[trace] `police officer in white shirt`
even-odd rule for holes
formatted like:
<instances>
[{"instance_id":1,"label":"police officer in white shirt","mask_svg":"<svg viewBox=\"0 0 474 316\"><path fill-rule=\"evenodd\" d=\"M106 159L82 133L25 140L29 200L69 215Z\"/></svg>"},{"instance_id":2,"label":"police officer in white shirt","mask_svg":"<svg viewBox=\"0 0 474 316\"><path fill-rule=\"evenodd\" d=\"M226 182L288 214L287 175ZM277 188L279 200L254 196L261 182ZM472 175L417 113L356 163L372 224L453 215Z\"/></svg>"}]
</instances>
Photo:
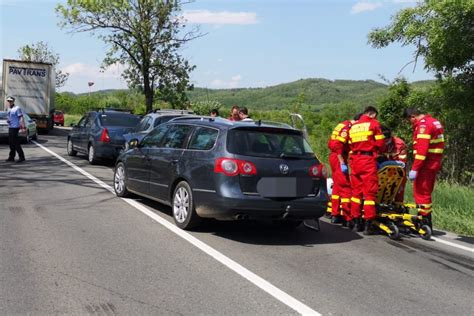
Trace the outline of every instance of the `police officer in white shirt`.
<instances>
[{"instance_id":1,"label":"police officer in white shirt","mask_svg":"<svg viewBox=\"0 0 474 316\"><path fill-rule=\"evenodd\" d=\"M10 151L8 159L5 161L10 162L14 162L15 155L18 153L19 159L15 162L20 163L26 160L20 143L19 132L25 130L25 124L21 108L15 105L15 98L10 95L7 99L10 108L8 111L9 137L9 141Z\"/></svg>"}]
</instances>

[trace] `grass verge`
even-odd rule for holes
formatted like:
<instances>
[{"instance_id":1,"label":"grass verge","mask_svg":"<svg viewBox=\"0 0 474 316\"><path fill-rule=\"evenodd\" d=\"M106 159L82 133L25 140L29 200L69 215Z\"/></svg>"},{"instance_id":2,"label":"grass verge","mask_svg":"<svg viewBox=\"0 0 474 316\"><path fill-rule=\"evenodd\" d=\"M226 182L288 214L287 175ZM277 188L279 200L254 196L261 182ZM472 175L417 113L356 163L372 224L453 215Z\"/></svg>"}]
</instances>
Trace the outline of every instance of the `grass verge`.
<instances>
[{"instance_id":1,"label":"grass verge","mask_svg":"<svg viewBox=\"0 0 474 316\"><path fill-rule=\"evenodd\" d=\"M467 236L474 236L474 188L445 182L437 182L435 188L433 195L433 225L436 228L453 232ZM413 187L411 182L408 182L406 188L405 198L407 202L414 203L413 196Z\"/></svg>"},{"instance_id":2,"label":"grass verge","mask_svg":"<svg viewBox=\"0 0 474 316\"><path fill-rule=\"evenodd\" d=\"M82 116L83 115L68 114L64 114L65 126L70 127L72 123L73 124L77 124L81 118Z\"/></svg>"}]
</instances>

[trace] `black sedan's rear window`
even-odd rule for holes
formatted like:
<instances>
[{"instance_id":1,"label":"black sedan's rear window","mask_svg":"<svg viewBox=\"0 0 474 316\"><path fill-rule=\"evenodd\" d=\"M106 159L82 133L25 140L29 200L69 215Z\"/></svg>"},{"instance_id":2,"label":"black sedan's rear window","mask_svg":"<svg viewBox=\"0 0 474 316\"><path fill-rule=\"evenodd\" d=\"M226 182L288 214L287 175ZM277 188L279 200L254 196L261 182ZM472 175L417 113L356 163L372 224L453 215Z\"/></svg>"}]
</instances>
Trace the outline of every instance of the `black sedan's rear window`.
<instances>
[{"instance_id":1,"label":"black sedan's rear window","mask_svg":"<svg viewBox=\"0 0 474 316\"><path fill-rule=\"evenodd\" d=\"M100 115L100 120L102 125L106 127L110 126L135 127L139 122L140 118L134 115L126 113L106 113Z\"/></svg>"},{"instance_id":2,"label":"black sedan's rear window","mask_svg":"<svg viewBox=\"0 0 474 316\"><path fill-rule=\"evenodd\" d=\"M227 138L227 150L231 153L250 156L274 158L314 158L315 156L310 146L299 131L274 128L253 128L251 129L235 129L229 130Z\"/></svg>"}]
</instances>

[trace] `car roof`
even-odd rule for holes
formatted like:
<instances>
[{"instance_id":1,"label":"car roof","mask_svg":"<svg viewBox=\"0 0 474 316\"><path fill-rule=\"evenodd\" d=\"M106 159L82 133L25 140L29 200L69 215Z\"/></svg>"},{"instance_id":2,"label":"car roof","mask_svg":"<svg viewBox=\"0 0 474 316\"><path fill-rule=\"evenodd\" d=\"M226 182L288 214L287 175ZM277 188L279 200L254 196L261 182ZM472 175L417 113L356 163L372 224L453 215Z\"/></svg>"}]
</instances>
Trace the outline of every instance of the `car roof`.
<instances>
[{"instance_id":1,"label":"car roof","mask_svg":"<svg viewBox=\"0 0 474 316\"><path fill-rule=\"evenodd\" d=\"M191 123L196 125L209 126L217 127L221 129L230 129L242 127L251 128L259 128L263 127L272 128L277 128L287 130L299 131L298 130L287 124L279 122L273 122L257 120L258 121L231 121L220 117L196 116L188 115L190 116L179 117L171 120L167 123Z\"/></svg>"},{"instance_id":2,"label":"car roof","mask_svg":"<svg viewBox=\"0 0 474 316\"><path fill-rule=\"evenodd\" d=\"M166 113L149 113L144 116L156 118L157 117L170 116L177 117L189 115L193 115L192 114L176 112L168 112Z\"/></svg>"}]
</instances>

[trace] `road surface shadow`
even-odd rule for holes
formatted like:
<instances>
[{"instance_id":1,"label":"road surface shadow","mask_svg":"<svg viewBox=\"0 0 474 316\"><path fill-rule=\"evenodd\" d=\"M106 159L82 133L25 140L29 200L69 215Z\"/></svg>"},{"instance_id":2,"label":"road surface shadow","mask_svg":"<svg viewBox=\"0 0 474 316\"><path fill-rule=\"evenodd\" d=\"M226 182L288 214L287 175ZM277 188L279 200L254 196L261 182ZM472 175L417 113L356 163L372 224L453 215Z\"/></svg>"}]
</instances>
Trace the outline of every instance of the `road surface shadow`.
<instances>
[{"instance_id":1,"label":"road surface shadow","mask_svg":"<svg viewBox=\"0 0 474 316\"><path fill-rule=\"evenodd\" d=\"M363 238L362 236L347 229L342 228L338 225L335 225L320 221L321 230L317 231L310 229L303 225L293 229L286 229L269 221L254 221L250 220L236 221L221 221L210 219L206 219L197 227L191 231L195 233L209 233L216 236L243 243L261 245L298 245L311 247L318 244L332 244L349 242ZM141 203L153 209L158 215L165 214L172 217L172 210L169 206L147 199L140 198L135 196L134 198Z\"/></svg>"}]
</instances>

